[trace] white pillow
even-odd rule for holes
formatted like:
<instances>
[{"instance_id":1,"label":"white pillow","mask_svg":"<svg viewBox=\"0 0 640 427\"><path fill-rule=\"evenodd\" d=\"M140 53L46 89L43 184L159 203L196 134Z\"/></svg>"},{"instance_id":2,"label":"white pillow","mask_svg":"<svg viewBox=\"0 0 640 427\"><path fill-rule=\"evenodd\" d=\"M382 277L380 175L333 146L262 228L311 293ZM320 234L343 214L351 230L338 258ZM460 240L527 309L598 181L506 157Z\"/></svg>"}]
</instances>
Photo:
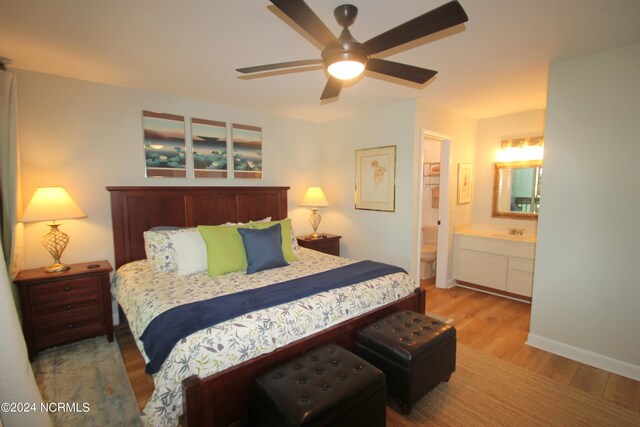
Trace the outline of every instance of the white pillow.
<instances>
[{"instance_id":1,"label":"white pillow","mask_svg":"<svg viewBox=\"0 0 640 427\"><path fill-rule=\"evenodd\" d=\"M146 256L155 271L176 271L178 268L176 260L175 248L173 246L170 236L192 231L198 231L194 228L180 228L175 230L151 230L143 232L144 238Z\"/></svg>"},{"instance_id":2,"label":"white pillow","mask_svg":"<svg viewBox=\"0 0 640 427\"><path fill-rule=\"evenodd\" d=\"M176 253L177 271L177 275L184 276L208 270L207 251L206 244L200 233L196 229L188 232L178 233L169 235Z\"/></svg>"}]
</instances>

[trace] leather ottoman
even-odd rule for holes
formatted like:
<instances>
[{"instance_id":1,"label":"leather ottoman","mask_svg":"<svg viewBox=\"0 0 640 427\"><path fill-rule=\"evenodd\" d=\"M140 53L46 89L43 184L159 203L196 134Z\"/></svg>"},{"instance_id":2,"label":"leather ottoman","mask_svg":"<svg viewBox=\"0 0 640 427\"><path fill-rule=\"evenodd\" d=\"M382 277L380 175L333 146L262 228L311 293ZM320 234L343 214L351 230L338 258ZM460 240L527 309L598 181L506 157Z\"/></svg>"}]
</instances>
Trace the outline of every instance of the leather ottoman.
<instances>
[{"instance_id":1,"label":"leather ottoman","mask_svg":"<svg viewBox=\"0 0 640 427\"><path fill-rule=\"evenodd\" d=\"M408 414L417 401L442 381L447 381L455 370L456 358L456 331L454 327L430 317L410 311L400 311L372 323L358 332L356 340L356 353L383 371L386 376L388 393L391 400L398 404L403 413Z\"/></svg>"},{"instance_id":2,"label":"leather ottoman","mask_svg":"<svg viewBox=\"0 0 640 427\"><path fill-rule=\"evenodd\" d=\"M361 358L339 346L331 344L316 348L276 368L262 374L256 378L253 385L251 405L251 425L268 426L340 426L349 427L358 425L375 426L386 426L386 399L385 376L381 371Z\"/></svg>"}]
</instances>

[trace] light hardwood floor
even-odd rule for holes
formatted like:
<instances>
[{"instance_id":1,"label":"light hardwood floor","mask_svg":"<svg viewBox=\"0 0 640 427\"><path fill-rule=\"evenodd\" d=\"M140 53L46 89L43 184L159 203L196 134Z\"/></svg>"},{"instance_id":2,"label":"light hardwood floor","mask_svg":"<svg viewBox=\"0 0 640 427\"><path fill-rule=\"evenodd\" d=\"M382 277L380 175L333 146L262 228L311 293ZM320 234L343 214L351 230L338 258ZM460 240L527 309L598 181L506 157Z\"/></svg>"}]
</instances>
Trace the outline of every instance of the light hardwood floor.
<instances>
[{"instance_id":1,"label":"light hardwood floor","mask_svg":"<svg viewBox=\"0 0 640 427\"><path fill-rule=\"evenodd\" d=\"M640 382L536 349L525 344L529 328L530 312L530 305L504 298L459 287L443 290L436 288L431 281L423 281L420 285L427 290L427 311L453 319L453 324L457 330L457 338L459 342L536 373L546 376L575 388L634 410L640 412ZM139 406L142 410L154 390L152 377L144 373L144 361L127 326L116 328L116 337L120 347L131 384ZM397 426L406 424L398 413L388 410L388 426Z\"/></svg>"},{"instance_id":2,"label":"light hardwood floor","mask_svg":"<svg viewBox=\"0 0 640 427\"><path fill-rule=\"evenodd\" d=\"M530 305L520 302L460 287L455 287L445 290L436 288L434 284L424 280L421 286L427 290L427 310L436 314L454 319L452 323L456 328L458 341L473 348L575 388L640 412L640 382L531 347L525 344L529 330L530 316Z\"/></svg>"}]
</instances>

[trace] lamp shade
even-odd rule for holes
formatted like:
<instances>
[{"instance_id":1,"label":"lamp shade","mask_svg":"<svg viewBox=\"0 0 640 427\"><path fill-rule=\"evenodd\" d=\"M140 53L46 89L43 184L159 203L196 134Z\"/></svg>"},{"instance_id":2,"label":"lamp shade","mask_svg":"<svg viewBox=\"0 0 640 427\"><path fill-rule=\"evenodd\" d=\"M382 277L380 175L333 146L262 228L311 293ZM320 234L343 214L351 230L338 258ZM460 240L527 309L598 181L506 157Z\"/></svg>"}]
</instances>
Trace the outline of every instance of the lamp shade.
<instances>
[{"instance_id":1,"label":"lamp shade","mask_svg":"<svg viewBox=\"0 0 640 427\"><path fill-rule=\"evenodd\" d=\"M328 202L325 195L320 187L309 187L300 203L301 206L316 207L323 207L330 206Z\"/></svg>"},{"instance_id":2,"label":"lamp shade","mask_svg":"<svg viewBox=\"0 0 640 427\"><path fill-rule=\"evenodd\" d=\"M62 187L41 187L37 189L23 213L21 222L25 223L43 221L52 221L66 219L74 219L85 218L88 216L82 210Z\"/></svg>"}]
</instances>

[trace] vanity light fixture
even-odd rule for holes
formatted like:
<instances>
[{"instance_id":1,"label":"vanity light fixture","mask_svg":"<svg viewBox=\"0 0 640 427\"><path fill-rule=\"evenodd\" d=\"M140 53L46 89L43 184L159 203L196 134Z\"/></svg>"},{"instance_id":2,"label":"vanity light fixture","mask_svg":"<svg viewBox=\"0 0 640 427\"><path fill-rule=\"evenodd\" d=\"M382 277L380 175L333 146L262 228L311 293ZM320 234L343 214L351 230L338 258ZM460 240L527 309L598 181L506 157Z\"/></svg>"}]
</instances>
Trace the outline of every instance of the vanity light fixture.
<instances>
[{"instance_id":1,"label":"vanity light fixture","mask_svg":"<svg viewBox=\"0 0 640 427\"><path fill-rule=\"evenodd\" d=\"M535 146L542 146L544 142L543 136L538 136L534 137L521 138L504 140L501 143L501 149L514 148L521 148Z\"/></svg>"},{"instance_id":2,"label":"vanity light fixture","mask_svg":"<svg viewBox=\"0 0 640 427\"><path fill-rule=\"evenodd\" d=\"M536 160L543 160L543 151L544 140L543 136L536 136L534 137L518 138L502 140L501 145L501 149L497 155L497 160L500 162L525 161Z\"/></svg>"}]
</instances>

